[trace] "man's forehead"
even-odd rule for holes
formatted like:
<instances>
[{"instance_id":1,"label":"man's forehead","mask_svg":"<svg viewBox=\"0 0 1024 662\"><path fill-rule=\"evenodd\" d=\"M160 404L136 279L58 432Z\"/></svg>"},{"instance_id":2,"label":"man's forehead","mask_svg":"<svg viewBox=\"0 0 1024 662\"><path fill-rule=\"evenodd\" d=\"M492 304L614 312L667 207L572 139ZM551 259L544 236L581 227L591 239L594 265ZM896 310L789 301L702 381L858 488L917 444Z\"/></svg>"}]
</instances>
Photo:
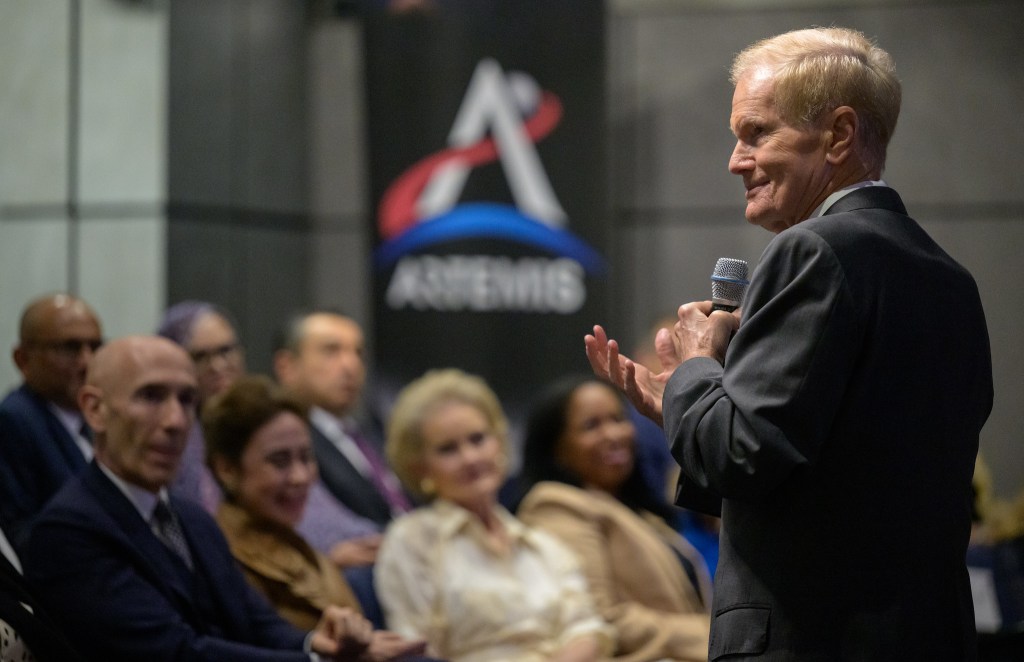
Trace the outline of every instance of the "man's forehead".
<instances>
[{"instance_id":1,"label":"man's forehead","mask_svg":"<svg viewBox=\"0 0 1024 662\"><path fill-rule=\"evenodd\" d=\"M66 327L73 325L80 327L84 325L94 327L99 336L99 322L92 310L82 301L68 297L63 294L52 299L41 302L28 314L27 321L28 332L40 333L50 335L62 335L69 332ZM77 329L73 332L77 333L81 329Z\"/></svg>"},{"instance_id":2,"label":"man's forehead","mask_svg":"<svg viewBox=\"0 0 1024 662\"><path fill-rule=\"evenodd\" d=\"M319 345L326 344L363 344L363 335L358 325L353 321L342 316L322 314L311 316L307 321L304 336L305 341L312 341Z\"/></svg>"},{"instance_id":3,"label":"man's forehead","mask_svg":"<svg viewBox=\"0 0 1024 662\"><path fill-rule=\"evenodd\" d=\"M192 361L184 350L165 338L137 338L119 339L100 349L93 361L90 371L92 379L106 390L115 389L119 386L128 387L133 390L137 384L148 381L175 381L194 385L196 380Z\"/></svg>"},{"instance_id":4,"label":"man's forehead","mask_svg":"<svg viewBox=\"0 0 1024 662\"><path fill-rule=\"evenodd\" d=\"M733 99L732 110L730 117L730 128L735 130L741 127L744 123L761 121L775 112L772 90L772 78L753 78L749 75L743 78L737 83Z\"/></svg>"},{"instance_id":5,"label":"man's forehead","mask_svg":"<svg viewBox=\"0 0 1024 662\"><path fill-rule=\"evenodd\" d=\"M101 329L98 320L87 311L81 313L68 313L56 317L51 324L43 327L44 331L50 335L59 336L98 338L101 334Z\"/></svg>"},{"instance_id":6,"label":"man's forehead","mask_svg":"<svg viewBox=\"0 0 1024 662\"><path fill-rule=\"evenodd\" d=\"M193 375L179 371L165 371L151 370L137 373L136 378L130 385L130 393L156 390L179 394L194 395L199 388Z\"/></svg>"}]
</instances>

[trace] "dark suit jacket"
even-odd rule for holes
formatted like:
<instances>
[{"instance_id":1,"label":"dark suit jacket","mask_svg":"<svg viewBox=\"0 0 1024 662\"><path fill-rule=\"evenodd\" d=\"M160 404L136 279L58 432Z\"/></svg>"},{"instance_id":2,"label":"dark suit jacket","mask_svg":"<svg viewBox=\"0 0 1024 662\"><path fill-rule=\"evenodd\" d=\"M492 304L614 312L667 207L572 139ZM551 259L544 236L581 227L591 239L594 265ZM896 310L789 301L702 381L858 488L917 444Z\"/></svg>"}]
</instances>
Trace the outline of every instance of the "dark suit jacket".
<instances>
[{"instance_id":1,"label":"dark suit jacket","mask_svg":"<svg viewBox=\"0 0 1024 662\"><path fill-rule=\"evenodd\" d=\"M976 656L973 611L965 558L970 526L971 482L980 431L991 409L993 395L989 342L976 282L908 216L897 193L885 187L869 187L849 193L820 218L807 220L778 234L767 247L752 278L738 330L728 348L724 369L712 359L687 360L672 376L663 399L665 426L684 475L683 506L710 495L722 498L723 531L713 604L711 659L801 660L971 660Z\"/></svg>"},{"instance_id":2,"label":"dark suit jacket","mask_svg":"<svg viewBox=\"0 0 1024 662\"><path fill-rule=\"evenodd\" d=\"M0 553L0 618L9 624L17 633L38 662L79 662L84 659L71 646L60 630L40 605L33 592L21 574L4 555Z\"/></svg>"},{"instance_id":3,"label":"dark suit jacket","mask_svg":"<svg viewBox=\"0 0 1024 662\"><path fill-rule=\"evenodd\" d=\"M23 556L26 577L74 645L90 660L112 660L244 662L255 661L308 662L309 657L301 651L305 634L281 619L258 593L247 584L214 520L196 503L171 497L193 555L194 575L157 538L135 508L94 462L78 477L68 482L40 515Z\"/></svg>"},{"instance_id":4,"label":"dark suit jacket","mask_svg":"<svg viewBox=\"0 0 1024 662\"><path fill-rule=\"evenodd\" d=\"M335 497L350 510L384 527L393 517L389 504L373 483L362 475L315 424L311 424L313 450L318 464L320 478Z\"/></svg>"},{"instance_id":5,"label":"dark suit jacket","mask_svg":"<svg viewBox=\"0 0 1024 662\"><path fill-rule=\"evenodd\" d=\"M85 467L86 461L81 451L58 418L48 409L46 401L23 385L6 396L0 406L0 522L14 547L20 551L27 539L32 520L63 484Z\"/></svg>"}]
</instances>

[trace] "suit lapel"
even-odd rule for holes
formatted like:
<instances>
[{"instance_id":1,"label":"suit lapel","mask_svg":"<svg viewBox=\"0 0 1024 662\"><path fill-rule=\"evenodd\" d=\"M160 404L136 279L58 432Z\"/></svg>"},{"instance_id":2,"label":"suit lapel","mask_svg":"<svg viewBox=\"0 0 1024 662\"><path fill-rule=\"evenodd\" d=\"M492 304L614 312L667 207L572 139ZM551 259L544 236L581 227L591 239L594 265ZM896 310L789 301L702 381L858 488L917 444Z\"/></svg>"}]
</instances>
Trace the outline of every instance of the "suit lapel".
<instances>
[{"instance_id":1,"label":"suit lapel","mask_svg":"<svg viewBox=\"0 0 1024 662\"><path fill-rule=\"evenodd\" d=\"M185 614L191 614L197 623L199 618L194 599L192 577L188 570L156 536L150 529L135 507L103 473L94 461L83 474L85 485L96 497L100 505L112 517L111 527L125 537L123 542L132 559L133 564L150 583L157 587Z\"/></svg>"},{"instance_id":2,"label":"suit lapel","mask_svg":"<svg viewBox=\"0 0 1024 662\"><path fill-rule=\"evenodd\" d=\"M46 428L46 437L54 439L55 443L52 448L64 461L73 475L81 471L86 465L85 457L65 427L48 406L46 401L23 386L24 391L29 401L39 414L39 420L43 422Z\"/></svg>"},{"instance_id":3,"label":"suit lapel","mask_svg":"<svg viewBox=\"0 0 1024 662\"><path fill-rule=\"evenodd\" d=\"M370 480L363 476L316 425L311 424L314 452L319 465L321 478L330 491L347 507L355 513L379 523L385 523L391 519L390 507Z\"/></svg>"},{"instance_id":4,"label":"suit lapel","mask_svg":"<svg viewBox=\"0 0 1024 662\"><path fill-rule=\"evenodd\" d=\"M341 489L350 485L357 485L368 482L344 455L338 450L330 439L316 426L311 426L313 433L313 441L314 451L322 473L333 490L337 487Z\"/></svg>"}]
</instances>

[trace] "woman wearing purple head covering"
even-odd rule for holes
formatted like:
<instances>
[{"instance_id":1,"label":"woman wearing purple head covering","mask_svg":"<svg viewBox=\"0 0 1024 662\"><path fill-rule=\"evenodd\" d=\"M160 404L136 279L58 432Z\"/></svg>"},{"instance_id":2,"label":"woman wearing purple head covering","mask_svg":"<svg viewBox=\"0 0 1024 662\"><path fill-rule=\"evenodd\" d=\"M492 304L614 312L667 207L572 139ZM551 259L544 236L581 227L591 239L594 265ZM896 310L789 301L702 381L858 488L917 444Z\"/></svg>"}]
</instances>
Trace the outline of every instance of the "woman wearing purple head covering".
<instances>
[{"instance_id":1,"label":"woman wearing purple head covering","mask_svg":"<svg viewBox=\"0 0 1024 662\"><path fill-rule=\"evenodd\" d=\"M189 299L167 309L156 333L181 345L192 357L196 370L200 408L204 401L226 389L245 372L244 353L228 314L213 304ZM222 499L222 494L205 463L205 445L200 427L197 422L191 429L173 489L198 501L211 513L215 513Z\"/></svg>"}]
</instances>

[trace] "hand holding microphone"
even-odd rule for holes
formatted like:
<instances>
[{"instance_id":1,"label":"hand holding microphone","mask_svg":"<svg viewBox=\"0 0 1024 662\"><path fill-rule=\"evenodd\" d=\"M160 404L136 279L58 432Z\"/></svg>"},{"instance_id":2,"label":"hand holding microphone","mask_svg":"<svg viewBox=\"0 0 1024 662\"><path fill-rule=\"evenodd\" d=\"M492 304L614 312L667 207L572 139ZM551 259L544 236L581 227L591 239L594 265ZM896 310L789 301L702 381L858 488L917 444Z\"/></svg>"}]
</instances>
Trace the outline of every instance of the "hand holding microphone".
<instances>
[{"instance_id":1,"label":"hand holding microphone","mask_svg":"<svg viewBox=\"0 0 1024 662\"><path fill-rule=\"evenodd\" d=\"M717 260L711 277L712 287L712 311L721 310L732 312L740 306L749 282L747 278L748 270L747 262L743 260L722 257Z\"/></svg>"},{"instance_id":2,"label":"hand holding microphone","mask_svg":"<svg viewBox=\"0 0 1024 662\"><path fill-rule=\"evenodd\" d=\"M678 309L679 320L672 330L672 339L681 362L696 357L708 357L724 364L725 354L732 336L739 324L735 315L711 317L713 312L720 310L732 313L740 306L747 286L747 265L746 261L729 258L720 258L717 262L711 277L712 283L712 300L709 306L707 301L688 303Z\"/></svg>"},{"instance_id":3,"label":"hand holding microphone","mask_svg":"<svg viewBox=\"0 0 1024 662\"><path fill-rule=\"evenodd\" d=\"M625 394L641 413L662 425L662 397L666 384L675 368L685 360L700 356L713 358L723 364L730 337L738 322L734 316L716 316L714 322L708 318L716 310L733 312L741 305L747 283L747 262L728 258L719 258L712 276L712 305L705 301L686 304L678 309L679 320L672 329L663 328L658 332L655 343L663 371L657 374L621 355L616 341L608 337L603 327L595 325L593 334L587 334L584 339L587 357L596 376L610 382Z\"/></svg>"}]
</instances>

